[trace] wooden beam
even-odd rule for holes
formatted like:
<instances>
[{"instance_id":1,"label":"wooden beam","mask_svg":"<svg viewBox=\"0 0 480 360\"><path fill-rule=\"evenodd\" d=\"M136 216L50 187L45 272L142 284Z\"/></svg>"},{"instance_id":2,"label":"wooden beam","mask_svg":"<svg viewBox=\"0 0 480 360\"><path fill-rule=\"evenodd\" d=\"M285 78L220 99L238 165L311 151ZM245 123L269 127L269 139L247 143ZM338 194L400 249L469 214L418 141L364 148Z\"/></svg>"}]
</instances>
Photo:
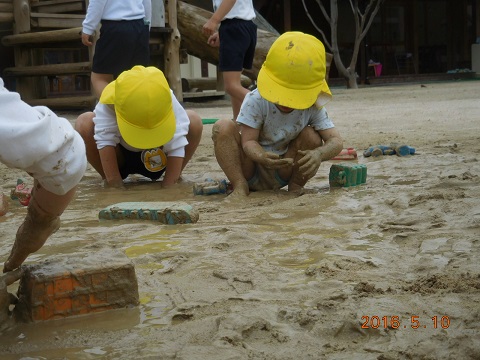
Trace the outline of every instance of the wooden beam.
<instances>
[{"instance_id":1,"label":"wooden beam","mask_svg":"<svg viewBox=\"0 0 480 360\"><path fill-rule=\"evenodd\" d=\"M85 18L85 15L69 14L59 14L37 13L33 13L32 11L31 16L32 26L44 28L68 28L81 27L82 23Z\"/></svg>"},{"instance_id":2,"label":"wooden beam","mask_svg":"<svg viewBox=\"0 0 480 360\"><path fill-rule=\"evenodd\" d=\"M0 23L13 23L14 18L13 13L14 12L0 12Z\"/></svg>"},{"instance_id":3,"label":"wooden beam","mask_svg":"<svg viewBox=\"0 0 480 360\"><path fill-rule=\"evenodd\" d=\"M13 4L15 25L15 29L14 33L18 33L17 34L29 32L31 30L30 23L30 9L28 0L13 0Z\"/></svg>"},{"instance_id":4,"label":"wooden beam","mask_svg":"<svg viewBox=\"0 0 480 360\"><path fill-rule=\"evenodd\" d=\"M46 65L26 66L5 68L3 74L6 76L14 76L18 77L27 76L49 76L56 75L79 74L90 74L91 70L91 66L90 62L82 62L78 63L73 63L51 64Z\"/></svg>"},{"instance_id":5,"label":"wooden beam","mask_svg":"<svg viewBox=\"0 0 480 360\"><path fill-rule=\"evenodd\" d=\"M217 86L217 79L214 77L208 77L206 78L182 78L182 88L183 92L189 92L195 89L199 91L212 90L218 90L216 86ZM248 77L241 75L241 83L243 87L247 88L252 85L252 80Z\"/></svg>"},{"instance_id":6,"label":"wooden beam","mask_svg":"<svg viewBox=\"0 0 480 360\"><path fill-rule=\"evenodd\" d=\"M35 12L44 13L61 13L76 12L85 11L84 1L76 0L63 0L61 1L50 1L32 2L31 7Z\"/></svg>"},{"instance_id":7,"label":"wooden beam","mask_svg":"<svg viewBox=\"0 0 480 360\"><path fill-rule=\"evenodd\" d=\"M0 12L13 12L13 3L9 2L11 3L0 3Z\"/></svg>"},{"instance_id":8,"label":"wooden beam","mask_svg":"<svg viewBox=\"0 0 480 360\"><path fill-rule=\"evenodd\" d=\"M24 101L32 106L46 106L52 109L93 109L95 105L96 100L95 96L87 95L85 96L80 96L62 97L54 98L34 99L30 99Z\"/></svg>"},{"instance_id":9,"label":"wooden beam","mask_svg":"<svg viewBox=\"0 0 480 360\"><path fill-rule=\"evenodd\" d=\"M22 34L7 35L2 38L2 44L6 46L11 46L25 44L39 44L51 42L60 42L69 41L77 39L80 41L80 33L82 29L80 26L76 28L65 29L59 30L53 30L41 32L26 33Z\"/></svg>"},{"instance_id":10,"label":"wooden beam","mask_svg":"<svg viewBox=\"0 0 480 360\"><path fill-rule=\"evenodd\" d=\"M176 96L178 101L183 101L183 95L181 86L180 67L180 58L179 60L181 36L177 24L177 0L167 0L166 7L168 14L167 22L172 31L166 40L165 47L164 61L165 65L165 74L171 88Z\"/></svg>"}]
</instances>

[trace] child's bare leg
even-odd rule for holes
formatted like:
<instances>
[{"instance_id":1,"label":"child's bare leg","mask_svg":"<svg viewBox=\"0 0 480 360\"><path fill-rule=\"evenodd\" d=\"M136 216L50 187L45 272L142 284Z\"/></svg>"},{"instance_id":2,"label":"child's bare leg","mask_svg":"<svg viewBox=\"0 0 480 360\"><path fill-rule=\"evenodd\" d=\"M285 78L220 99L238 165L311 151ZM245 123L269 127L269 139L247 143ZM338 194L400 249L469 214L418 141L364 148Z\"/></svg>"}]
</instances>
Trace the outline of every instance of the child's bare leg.
<instances>
[{"instance_id":1,"label":"child's bare leg","mask_svg":"<svg viewBox=\"0 0 480 360\"><path fill-rule=\"evenodd\" d=\"M229 196L234 197L239 196L243 197L249 195L249 190L248 183L245 177L242 168L246 166L242 160L243 156L243 152L240 145L240 134L238 130L238 126L231 120L227 119L219 120L214 124L212 131L212 137L214 144L215 156L220 166L231 183L233 187L233 193Z\"/></svg>"},{"instance_id":2,"label":"child's bare leg","mask_svg":"<svg viewBox=\"0 0 480 360\"><path fill-rule=\"evenodd\" d=\"M236 120L240 110L241 105L245 97L249 90L243 87L241 83L241 76L242 72L228 71L223 73L225 90L229 95L231 99L232 108L233 112L233 120Z\"/></svg>"},{"instance_id":3,"label":"child's bare leg","mask_svg":"<svg viewBox=\"0 0 480 360\"><path fill-rule=\"evenodd\" d=\"M187 139L189 143L185 148L185 156L182 168L182 171L190 160L195 152L201 140L203 130L203 126L201 117L195 112L191 110L187 110L188 118L189 116L190 122L189 131L187 135Z\"/></svg>"},{"instance_id":4,"label":"child's bare leg","mask_svg":"<svg viewBox=\"0 0 480 360\"><path fill-rule=\"evenodd\" d=\"M299 169L298 161L301 157L301 155L298 155L298 150L312 150L322 146L323 142L319 134L312 127L308 126L298 135L298 137L289 144L289 149L287 152L286 157L292 157L294 160L294 164L288 186L288 191L301 191L307 182L312 177L306 177ZM281 170L279 172L280 176L282 176Z\"/></svg>"},{"instance_id":5,"label":"child's bare leg","mask_svg":"<svg viewBox=\"0 0 480 360\"><path fill-rule=\"evenodd\" d=\"M109 83L113 81L113 75L111 74L103 74L92 72L91 75L91 81L93 92L97 99L99 99L104 89Z\"/></svg>"},{"instance_id":6,"label":"child's bare leg","mask_svg":"<svg viewBox=\"0 0 480 360\"><path fill-rule=\"evenodd\" d=\"M101 175L102 179L106 177L105 176L96 142L94 138L94 126L93 117L96 115L92 112L87 112L80 115L77 119L75 123L75 130L80 134L83 139L85 143L87 160L100 175Z\"/></svg>"},{"instance_id":7,"label":"child's bare leg","mask_svg":"<svg viewBox=\"0 0 480 360\"><path fill-rule=\"evenodd\" d=\"M3 271L6 272L16 269L24 262L28 255L35 252L41 248L51 234L58 230L60 223L60 216L66 208L74 196L76 188L72 189L64 195L56 195L43 188L36 180L25 219L17 231L16 238L9 257L5 263Z\"/></svg>"}]
</instances>

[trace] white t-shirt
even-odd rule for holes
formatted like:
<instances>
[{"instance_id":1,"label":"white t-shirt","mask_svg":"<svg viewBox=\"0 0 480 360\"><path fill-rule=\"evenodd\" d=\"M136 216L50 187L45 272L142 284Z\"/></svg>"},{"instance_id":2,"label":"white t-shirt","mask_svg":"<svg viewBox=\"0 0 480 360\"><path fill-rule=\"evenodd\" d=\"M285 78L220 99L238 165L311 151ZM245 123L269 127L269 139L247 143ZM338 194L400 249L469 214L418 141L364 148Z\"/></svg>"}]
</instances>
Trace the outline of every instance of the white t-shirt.
<instances>
[{"instance_id":1,"label":"white t-shirt","mask_svg":"<svg viewBox=\"0 0 480 360\"><path fill-rule=\"evenodd\" d=\"M246 20L253 20L256 16L252 0L237 0L234 5L232 9L228 12L224 19L231 19L236 18ZM214 13L218 8L223 0L213 0L213 5Z\"/></svg>"},{"instance_id":2,"label":"white t-shirt","mask_svg":"<svg viewBox=\"0 0 480 360\"><path fill-rule=\"evenodd\" d=\"M256 129L260 129L258 143L267 151L282 155L286 153L288 149L288 144L297 137L306 126L312 126L316 131L329 129L335 127L330 119L325 108L318 108L314 105L308 109L300 110L294 110L289 113L283 113L272 103L262 98L257 89L246 95L237 118L237 123L243 124Z\"/></svg>"},{"instance_id":3,"label":"white t-shirt","mask_svg":"<svg viewBox=\"0 0 480 360\"><path fill-rule=\"evenodd\" d=\"M0 78L0 161L9 167L21 169L31 174L47 190L58 195L63 195L76 186L83 176L87 166L87 162L84 141L67 119L59 117L49 109L43 106L32 107L21 100L18 93L8 91L4 86L3 79Z\"/></svg>"},{"instance_id":4,"label":"white t-shirt","mask_svg":"<svg viewBox=\"0 0 480 360\"><path fill-rule=\"evenodd\" d=\"M95 117L92 119L95 125L94 138L97 144L97 148L101 149L107 146L115 146L120 144L127 149L133 151L141 151L146 149L137 149L132 147L125 142L121 136L118 126L114 109L106 104L98 103L95 108ZM162 147L167 156L185 157L185 146L189 144L186 136L188 133L190 121L185 110L178 101L171 90L173 109L176 120L176 129L173 138Z\"/></svg>"},{"instance_id":5,"label":"white t-shirt","mask_svg":"<svg viewBox=\"0 0 480 360\"><path fill-rule=\"evenodd\" d=\"M112 20L116 21L123 20L131 20L144 19L149 22L151 21L152 9L151 0L90 0L85 19L82 24L82 32L89 35L93 34L99 25L101 20Z\"/></svg>"}]
</instances>

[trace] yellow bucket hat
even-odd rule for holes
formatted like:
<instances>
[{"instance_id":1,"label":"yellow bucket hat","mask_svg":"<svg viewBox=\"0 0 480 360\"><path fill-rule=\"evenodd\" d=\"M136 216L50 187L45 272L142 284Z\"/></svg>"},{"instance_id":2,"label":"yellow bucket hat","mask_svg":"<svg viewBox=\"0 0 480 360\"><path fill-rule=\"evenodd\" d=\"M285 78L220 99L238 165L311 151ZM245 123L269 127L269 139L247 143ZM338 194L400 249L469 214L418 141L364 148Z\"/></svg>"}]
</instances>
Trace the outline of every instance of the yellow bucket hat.
<instances>
[{"instance_id":1,"label":"yellow bucket hat","mask_svg":"<svg viewBox=\"0 0 480 360\"><path fill-rule=\"evenodd\" d=\"M163 72L155 67L134 66L131 70L123 71L115 81L108 84L103 91L100 98L100 103L114 105L120 134L127 144L138 149L148 149L158 147L163 145L172 139L176 128L176 123L173 108L171 91Z\"/></svg>"},{"instance_id":2,"label":"yellow bucket hat","mask_svg":"<svg viewBox=\"0 0 480 360\"><path fill-rule=\"evenodd\" d=\"M295 109L306 109L315 104L320 107L326 104L332 97L330 90L325 80L326 68L326 58L324 45L314 36L300 32L286 32L276 39L269 50L258 76L257 83L258 91L263 98L273 103Z\"/></svg>"}]
</instances>

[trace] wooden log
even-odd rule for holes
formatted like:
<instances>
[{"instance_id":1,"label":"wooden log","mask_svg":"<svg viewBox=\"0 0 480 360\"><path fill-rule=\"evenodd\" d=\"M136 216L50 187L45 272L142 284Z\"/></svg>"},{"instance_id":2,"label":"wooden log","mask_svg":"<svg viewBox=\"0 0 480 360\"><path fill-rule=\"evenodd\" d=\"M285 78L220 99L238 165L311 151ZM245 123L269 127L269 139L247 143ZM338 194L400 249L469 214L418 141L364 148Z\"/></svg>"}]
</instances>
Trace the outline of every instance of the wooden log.
<instances>
[{"instance_id":1,"label":"wooden log","mask_svg":"<svg viewBox=\"0 0 480 360\"><path fill-rule=\"evenodd\" d=\"M30 9L28 0L13 0L13 9L15 24L15 29L14 33L18 34L23 33L29 32L31 30L30 23Z\"/></svg>"},{"instance_id":2,"label":"wooden log","mask_svg":"<svg viewBox=\"0 0 480 360\"><path fill-rule=\"evenodd\" d=\"M0 12L9 12L13 13L13 3L1 3L0 1Z\"/></svg>"},{"instance_id":3,"label":"wooden log","mask_svg":"<svg viewBox=\"0 0 480 360\"><path fill-rule=\"evenodd\" d=\"M2 38L2 44L6 46L11 46L23 44L38 44L56 42L62 42L74 40L78 39L80 43L80 33L82 29L81 27L76 27L76 28L38 32L29 33L21 34L7 35Z\"/></svg>"},{"instance_id":4,"label":"wooden log","mask_svg":"<svg viewBox=\"0 0 480 360\"><path fill-rule=\"evenodd\" d=\"M43 28L68 28L81 27L82 23L85 18L85 15L67 14L59 14L37 13L33 13L32 11L31 16L32 26Z\"/></svg>"},{"instance_id":5,"label":"wooden log","mask_svg":"<svg viewBox=\"0 0 480 360\"><path fill-rule=\"evenodd\" d=\"M14 12L0 12L0 23L13 23L14 18L13 13Z\"/></svg>"},{"instance_id":6,"label":"wooden log","mask_svg":"<svg viewBox=\"0 0 480 360\"><path fill-rule=\"evenodd\" d=\"M44 13L57 13L80 12L85 12L85 2L82 0L53 0L51 1L46 1L32 2L31 7L35 12Z\"/></svg>"},{"instance_id":7,"label":"wooden log","mask_svg":"<svg viewBox=\"0 0 480 360\"><path fill-rule=\"evenodd\" d=\"M14 76L18 77L27 76L47 76L56 75L79 74L90 74L91 70L91 66L90 62L81 62L79 63L73 63L53 64L43 65L29 66L15 67L5 68L3 74L6 76Z\"/></svg>"},{"instance_id":8,"label":"wooden log","mask_svg":"<svg viewBox=\"0 0 480 360\"><path fill-rule=\"evenodd\" d=\"M32 106L46 106L52 109L92 109L95 107L96 99L94 96L90 95L80 96L62 97L54 98L34 99L30 99L24 101Z\"/></svg>"},{"instance_id":9,"label":"wooden log","mask_svg":"<svg viewBox=\"0 0 480 360\"><path fill-rule=\"evenodd\" d=\"M209 77L205 78L191 78L187 79L182 77L182 89L185 93L196 89L200 91L211 90L216 90L217 83L217 79L214 77ZM241 76L241 82L243 87L247 88L252 85L252 80L245 76Z\"/></svg>"},{"instance_id":10,"label":"wooden log","mask_svg":"<svg viewBox=\"0 0 480 360\"><path fill-rule=\"evenodd\" d=\"M164 61L165 69L164 73L172 90L176 96L178 101L183 101L183 95L181 87L180 64L180 54L181 34L177 26L177 9L178 5L177 0L167 0L166 4L168 25L173 30L166 39L165 48Z\"/></svg>"}]
</instances>

